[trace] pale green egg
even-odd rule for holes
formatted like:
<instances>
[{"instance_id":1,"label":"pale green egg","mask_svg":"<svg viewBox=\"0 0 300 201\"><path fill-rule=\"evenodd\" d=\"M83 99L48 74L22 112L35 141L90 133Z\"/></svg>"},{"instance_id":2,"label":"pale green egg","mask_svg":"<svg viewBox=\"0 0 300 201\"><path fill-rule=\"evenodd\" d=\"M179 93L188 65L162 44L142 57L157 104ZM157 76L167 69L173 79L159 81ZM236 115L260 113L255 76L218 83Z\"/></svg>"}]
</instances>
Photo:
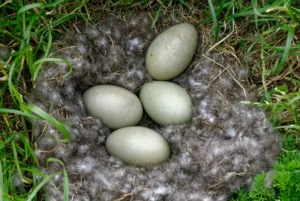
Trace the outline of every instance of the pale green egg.
<instances>
[{"instance_id":1,"label":"pale green egg","mask_svg":"<svg viewBox=\"0 0 300 201\"><path fill-rule=\"evenodd\" d=\"M133 126L139 123L141 119L143 114L143 110L142 105L140 101L136 95L126 89L117 86L109 85L99 85L88 89L83 95L83 101L86 109L88 113L92 116L96 118L100 118L108 127L112 129L116 129L129 126Z\"/></svg>"},{"instance_id":2,"label":"pale green egg","mask_svg":"<svg viewBox=\"0 0 300 201\"><path fill-rule=\"evenodd\" d=\"M157 164L165 161L169 158L170 154L170 147L168 143L165 138L155 131L148 128L137 126L133 126L119 129L110 134L106 141L106 148L109 154L114 156L122 160L125 164L139 166L143 166Z\"/></svg>"},{"instance_id":3,"label":"pale green egg","mask_svg":"<svg viewBox=\"0 0 300 201\"><path fill-rule=\"evenodd\" d=\"M190 63L195 53L197 45L198 36L197 31L193 25L187 23L183 23L171 27L160 34L156 37L149 47L147 51L146 58L146 67L148 72L154 79L159 80L168 80L176 77L182 73L187 67Z\"/></svg>"},{"instance_id":4,"label":"pale green egg","mask_svg":"<svg viewBox=\"0 0 300 201\"><path fill-rule=\"evenodd\" d=\"M146 84L140 89L139 97L147 114L156 122L161 125L180 124L187 123L191 120L192 116L192 102L191 98L187 92L181 87L173 83L165 81L154 81Z\"/></svg>"}]
</instances>

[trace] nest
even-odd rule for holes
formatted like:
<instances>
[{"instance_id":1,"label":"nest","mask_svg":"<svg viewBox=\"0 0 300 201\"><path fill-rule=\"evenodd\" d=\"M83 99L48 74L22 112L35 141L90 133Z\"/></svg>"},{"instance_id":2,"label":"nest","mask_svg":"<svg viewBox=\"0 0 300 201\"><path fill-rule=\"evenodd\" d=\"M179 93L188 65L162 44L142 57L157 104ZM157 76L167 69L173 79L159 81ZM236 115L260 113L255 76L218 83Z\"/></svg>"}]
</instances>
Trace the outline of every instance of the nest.
<instances>
[{"instance_id":1,"label":"nest","mask_svg":"<svg viewBox=\"0 0 300 201\"><path fill-rule=\"evenodd\" d=\"M145 54L149 45L156 35L168 27L185 21L185 19L176 17L162 19L157 33L151 27L151 19L147 13L129 14L125 17L110 16L90 27L81 29L79 33L67 33L60 40L71 45L63 48L57 48L53 53L71 62L74 70L69 76L65 76L70 69L67 65L60 63L50 63L43 68L36 82L36 86L28 98L33 103L54 116L57 120L71 122L65 126L71 134L71 141L67 143L60 143L61 134L47 122L36 120L34 130L36 141L35 153L43 171L48 174L62 170L61 164L51 163L46 167L46 159L53 156L64 162L70 181L70 199L75 201L110 201L114 200L151 201L193 201L219 201L226 200L231 193L237 189L246 186L250 187L255 175L268 170L280 152L280 139L265 115L260 109L246 105L242 101L256 100L247 81L247 71L232 58L219 52L203 53L200 41L195 57L186 71L171 81L186 89L193 101L193 118L190 123L179 125L161 126L155 123L145 114L139 125L153 129L165 137L171 146L171 159L161 164L143 167L127 166L118 159L109 155L105 148L105 140L111 132L101 121L88 115L82 101L82 95L85 90L95 85L108 84L120 86L137 94L141 86L152 79L145 69ZM63 177L57 174L45 188L53 200L63 200ZM201 31L198 29L201 40Z\"/></svg>"}]
</instances>

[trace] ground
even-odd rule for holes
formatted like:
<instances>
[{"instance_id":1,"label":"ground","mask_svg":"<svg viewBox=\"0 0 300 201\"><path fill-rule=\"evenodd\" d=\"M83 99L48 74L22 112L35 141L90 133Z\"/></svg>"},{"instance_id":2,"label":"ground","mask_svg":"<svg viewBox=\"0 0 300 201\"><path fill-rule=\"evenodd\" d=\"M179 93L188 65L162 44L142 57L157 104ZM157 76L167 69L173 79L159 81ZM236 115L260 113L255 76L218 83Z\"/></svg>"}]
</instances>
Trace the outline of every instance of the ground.
<instances>
[{"instance_id":1,"label":"ground","mask_svg":"<svg viewBox=\"0 0 300 201\"><path fill-rule=\"evenodd\" d=\"M9 1L0 4L0 31L2 35L0 39L0 66L1 70L0 79L1 92L0 111L3 115L0 120L1 140L1 168L0 186L4 200L39 200L43 198L42 186L55 175L45 176L39 170L39 165L33 153L35 146L32 133L32 125L28 119L43 119L53 125L61 132L68 136L68 131L50 115L42 111L34 105L28 105L26 96L35 86L35 81L44 62L53 61L69 64L64 60L52 57L50 49L64 45L56 42L65 31L72 30L78 30L82 27L102 19L108 12L123 16L130 10L147 11L152 17L154 30L159 28L157 22L162 16L171 14L185 16L189 22L199 23L199 27L203 30L203 43L206 50L211 51L218 51L233 57L249 70L249 79L260 100L250 103L264 109L276 129L280 131L284 140L282 152L272 171L265 174L258 175L250 191L242 190L233 195L232 200L296 200L300 193L299 178L300 159L299 148L299 101L300 97L299 86L300 81L299 74L299 3L295 1L279 1L274 2L210 1L206 2L192 1L162 1L158 3L151 1L114 1L68 2L58 1L43 3L24 1L15 2ZM68 181L65 173L64 187L68 188ZM179 4L178 9L174 10L174 4ZM9 49L13 54L8 55Z\"/></svg>"}]
</instances>

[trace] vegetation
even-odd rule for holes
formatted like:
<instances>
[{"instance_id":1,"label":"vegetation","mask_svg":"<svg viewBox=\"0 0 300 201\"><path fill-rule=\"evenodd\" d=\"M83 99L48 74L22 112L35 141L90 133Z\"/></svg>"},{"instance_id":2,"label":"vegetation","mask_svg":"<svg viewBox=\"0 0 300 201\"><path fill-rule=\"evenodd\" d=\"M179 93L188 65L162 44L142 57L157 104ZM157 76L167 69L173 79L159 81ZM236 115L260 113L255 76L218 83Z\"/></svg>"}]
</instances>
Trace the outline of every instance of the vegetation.
<instances>
[{"instance_id":1,"label":"vegetation","mask_svg":"<svg viewBox=\"0 0 300 201\"><path fill-rule=\"evenodd\" d=\"M53 41L59 37L63 32L68 30L72 24L69 20L75 20L79 18L85 19L87 15L85 12L85 4L77 2L58 0L45 3L37 3L25 1L0 1L0 57L2 57L0 61L0 84L1 88L0 105L1 118L0 123L0 142L1 150L0 155L1 159L0 170L0 200L41 200L41 194L38 194L43 185L58 173L48 176L40 172L37 161L34 154L34 143L29 118L38 119L43 119L53 125L65 135L68 140L69 135L68 131L50 115L33 105L27 104L25 99L26 95L34 85L34 81L40 69L43 62L50 61L69 62L56 58L52 58L50 54L50 49L57 44ZM65 187L67 190L68 186L66 171L64 172L65 180ZM12 50L11 54L5 55L8 46ZM50 158L47 162L60 162L55 159Z\"/></svg>"},{"instance_id":2,"label":"vegetation","mask_svg":"<svg viewBox=\"0 0 300 201\"><path fill-rule=\"evenodd\" d=\"M50 0L38 3L31 1L17 0L0 1L0 114L0 195L0 201L13 200L41 200L46 197L40 191L44 184L57 174L64 174L65 200L68 194L68 183L66 171L47 176L40 172L38 163L34 155L34 143L30 119L42 119L50 123L63 133L67 142L70 134L63 126L63 122L58 122L48 114L37 107L26 102L26 95L34 85L36 77L44 62L63 62L69 65L68 61L51 57L51 48L61 45L55 42L63 33L76 25L78 21L88 22L97 16L99 6L105 10L114 9L120 12L125 12L130 9L147 9L152 8L157 10L153 20L152 26L154 26L161 13L168 10L172 4L176 3L192 12L202 12L202 17L201 25L207 28L203 31L214 37L205 37L205 42L209 44L209 51L216 50L224 52L233 56L240 60L242 65L247 67L251 75L250 79L261 98L260 102L248 103L264 108L274 125L282 134L284 142L282 152L272 171L257 176L250 192L243 189L236 192L231 199L245 201L265 201L269 200L296 201L300 196L300 124L299 120L300 102L300 41L300 3L296 0L268 0L262 1L254 0L250 1L230 0L208 0L208 6L199 8L196 0L186 1L182 0L176 1L164 0L154 3L148 0L139 0L97 1L90 3L83 1ZM61 162L50 158L48 162ZM12 52L7 54L7 46Z\"/></svg>"},{"instance_id":3,"label":"vegetation","mask_svg":"<svg viewBox=\"0 0 300 201\"><path fill-rule=\"evenodd\" d=\"M284 142L283 147L283 151L271 172L261 174L256 177L250 193L245 190L239 190L232 200L250 201L285 200L298 200L300 196L299 184L300 174L300 153L299 128L300 94L299 83L300 85L299 68L300 44L297 38L300 33L299 27L300 17L299 2L277 0L279 1L267 1L263 2L253 1L247 5L237 1L229 3L221 3L215 4L210 1L211 20L213 21L212 30L217 46L214 47L221 51L227 51L241 59L241 62L249 69L252 83L256 85L258 93L262 94L260 102L250 103L264 108L273 124L282 134ZM223 40L217 37L223 32Z\"/></svg>"}]
</instances>

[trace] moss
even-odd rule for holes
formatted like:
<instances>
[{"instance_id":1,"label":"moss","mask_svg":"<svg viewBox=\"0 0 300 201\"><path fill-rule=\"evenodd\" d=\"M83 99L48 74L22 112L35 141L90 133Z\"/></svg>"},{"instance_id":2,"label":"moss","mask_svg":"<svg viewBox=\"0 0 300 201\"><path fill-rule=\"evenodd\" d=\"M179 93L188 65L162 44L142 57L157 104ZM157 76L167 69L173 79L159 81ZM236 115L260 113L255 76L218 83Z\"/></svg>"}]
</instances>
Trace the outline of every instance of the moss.
<instances>
[{"instance_id":1,"label":"moss","mask_svg":"<svg viewBox=\"0 0 300 201\"><path fill-rule=\"evenodd\" d=\"M255 177L254 182L250 191L245 190L241 190L235 193L237 194L230 200L249 201L272 201L276 200L293 201L298 201L300 196L300 157L300 152L295 145L295 140L296 140L294 135L286 135L284 140L284 144L283 146L284 150L281 154L277 162L274 163L274 168L271 172L265 173L260 174ZM239 198L234 198L236 196Z\"/></svg>"}]
</instances>

